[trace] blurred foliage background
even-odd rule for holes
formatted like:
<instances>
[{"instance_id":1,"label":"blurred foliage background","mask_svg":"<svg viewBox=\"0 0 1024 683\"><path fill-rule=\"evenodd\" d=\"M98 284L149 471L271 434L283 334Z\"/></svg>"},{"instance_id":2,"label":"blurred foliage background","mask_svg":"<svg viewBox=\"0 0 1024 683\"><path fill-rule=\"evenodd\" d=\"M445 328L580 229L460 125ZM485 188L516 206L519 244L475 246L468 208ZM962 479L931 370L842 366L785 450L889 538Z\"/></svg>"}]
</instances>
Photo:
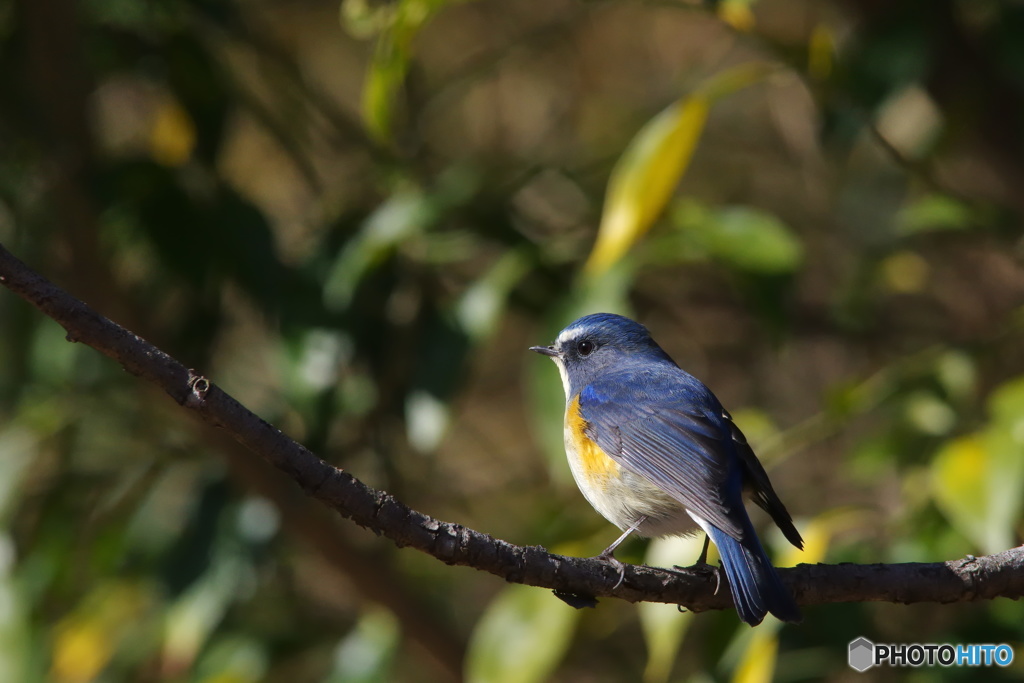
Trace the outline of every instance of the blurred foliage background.
<instances>
[{"instance_id":1,"label":"blurred foliage background","mask_svg":"<svg viewBox=\"0 0 1024 683\"><path fill-rule=\"evenodd\" d=\"M591 510L571 481L560 445L561 389L554 367L524 349L545 342L579 313L612 309L641 319L676 360L711 386L745 429L809 542L807 552L778 554L778 563L937 561L998 551L1020 543L1024 461L1024 4L991 0L763 0L677 1L239 0L15 0L0 9L0 242L83 300L203 373L326 459L427 513L518 543L594 555L618 533ZM807 608L803 626L745 628L731 612L691 615L667 606L605 602L577 613L551 595L400 549L327 513L223 435L210 431L14 297L0 295L0 681L516 681L847 680L846 643L861 635L880 642L1023 642L1024 609L1012 601L948 605L843 604ZM694 561L692 540L631 544L623 556L664 566ZM972 671L920 670L915 680L968 679ZM1017 663L987 678L1021 676L1021 651Z\"/></svg>"}]
</instances>

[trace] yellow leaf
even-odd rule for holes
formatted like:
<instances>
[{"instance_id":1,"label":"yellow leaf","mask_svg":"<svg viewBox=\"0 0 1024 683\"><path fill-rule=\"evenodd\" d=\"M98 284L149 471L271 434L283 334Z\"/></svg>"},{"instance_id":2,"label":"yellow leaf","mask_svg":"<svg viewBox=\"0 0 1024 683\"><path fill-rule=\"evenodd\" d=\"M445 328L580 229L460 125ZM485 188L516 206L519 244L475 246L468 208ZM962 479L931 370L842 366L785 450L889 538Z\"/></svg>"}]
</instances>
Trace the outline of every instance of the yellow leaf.
<instances>
[{"instance_id":1,"label":"yellow leaf","mask_svg":"<svg viewBox=\"0 0 1024 683\"><path fill-rule=\"evenodd\" d=\"M750 32L755 27L755 18L751 8L752 0L724 0L719 4L718 15L720 19L731 26L736 30L742 32Z\"/></svg>"},{"instance_id":2,"label":"yellow leaf","mask_svg":"<svg viewBox=\"0 0 1024 683\"><path fill-rule=\"evenodd\" d=\"M842 507L829 510L798 526L804 541L804 549L800 550L786 543L783 551L774 564L779 567L790 567L801 563L814 564L826 561L830 541L838 533L861 524L868 518L863 510L847 507Z\"/></svg>"},{"instance_id":3,"label":"yellow leaf","mask_svg":"<svg viewBox=\"0 0 1024 683\"><path fill-rule=\"evenodd\" d=\"M150 153L154 161L164 166L175 167L182 165L191 157L196 138L195 126L190 116L177 101L169 100L158 109L149 137Z\"/></svg>"},{"instance_id":4,"label":"yellow leaf","mask_svg":"<svg viewBox=\"0 0 1024 683\"><path fill-rule=\"evenodd\" d=\"M778 648L778 638L777 634L779 623L772 620L763 624L752 635L743 657L732 679L734 683L768 683L773 680Z\"/></svg>"},{"instance_id":5,"label":"yellow leaf","mask_svg":"<svg viewBox=\"0 0 1024 683\"><path fill-rule=\"evenodd\" d=\"M804 551L785 543L785 550L775 562L776 566L787 567L802 563L814 564L824 560L832 537L839 531L854 525L865 517L862 512L849 508L840 508L821 514L808 523L799 526L804 540ZM742 644L742 653L732 678L733 683L759 683L773 680L778 650L778 632L783 623L771 616L751 633L746 629L737 644Z\"/></svg>"},{"instance_id":6,"label":"yellow leaf","mask_svg":"<svg viewBox=\"0 0 1024 683\"><path fill-rule=\"evenodd\" d=\"M775 67L762 63L748 63L720 73L701 84L692 94L677 101L661 112L637 133L612 171L596 242L584 268L586 275L592 278L604 274L621 259L661 214L679 181L687 169L702 133L711 107L717 100L766 77Z\"/></svg>"},{"instance_id":7,"label":"yellow leaf","mask_svg":"<svg viewBox=\"0 0 1024 683\"><path fill-rule=\"evenodd\" d=\"M830 76L833 68L833 57L835 50L835 41L831 30L825 24L818 24L813 28L808 44L808 61L807 70L813 80L824 81Z\"/></svg>"},{"instance_id":8,"label":"yellow leaf","mask_svg":"<svg viewBox=\"0 0 1024 683\"><path fill-rule=\"evenodd\" d=\"M663 208L690 160L706 121L709 108L708 100L702 95L695 95L670 106L644 127L634 139L613 172L610 181L597 241L586 266L587 273L602 273L620 259L647 230Z\"/></svg>"},{"instance_id":9,"label":"yellow leaf","mask_svg":"<svg viewBox=\"0 0 1024 683\"><path fill-rule=\"evenodd\" d=\"M63 622L57 626L51 669L51 677L56 681L63 683L82 683L93 680L107 664L113 651L110 632L98 620L72 619Z\"/></svg>"},{"instance_id":10,"label":"yellow leaf","mask_svg":"<svg viewBox=\"0 0 1024 683\"><path fill-rule=\"evenodd\" d=\"M956 529L988 554L1006 549L1014 543L1024 507L1022 492L1024 481L1024 378L1016 378L1003 384L993 392L988 401L991 418L978 433L946 443L936 456L931 469L931 490L937 504Z\"/></svg>"},{"instance_id":11,"label":"yellow leaf","mask_svg":"<svg viewBox=\"0 0 1024 683\"><path fill-rule=\"evenodd\" d=\"M93 680L108 663L116 649L149 604L151 597L148 588L128 581L119 581L99 585L86 596L72 613L62 619L54 628L53 658L51 665L51 678L64 683L72 683Z\"/></svg>"},{"instance_id":12,"label":"yellow leaf","mask_svg":"<svg viewBox=\"0 0 1024 683\"><path fill-rule=\"evenodd\" d=\"M252 679L236 672L220 672L206 678L202 679L202 683L251 683Z\"/></svg>"},{"instance_id":13,"label":"yellow leaf","mask_svg":"<svg viewBox=\"0 0 1024 683\"><path fill-rule=\"evenodd\" d=\"M936 456L932 469L932 488L936 503L957 530L982 547L987 546L987 507L988 459L983 438L979 435L971 435L947 443Z\"/></svg>"},{"instance_id":14,"label":"yellow leaf","mask_svg":"<svg viewBox=\"0 0 1024 683\"><path fill-rule=\"evenodd\" d=\"M680 613L676 605L650 602L641 602L636 605L648 654L643 676L644 683L663 683L669 680L681 644L686 631L693 620L693 614L689 612ZM699 556L703 543L703 535L696 534L686 537L675 537L655 539L650 542L645 559L646 563L652 566L667 567L690 564Z\"/></svg>"},{"instance_id":15,"label":"yellow leaf","mask_svg":"<svg viewBox=\"0 0 1024 683\"><path fill-rule=\"evenodd\" d=\"M909 294L918 293L924 290L928 283L930 272L930 268L926 260L918 254L909 250L901 250L895 252L884 259L880 265L882 281L892 292Z\"/></svg>"}]
</instances>

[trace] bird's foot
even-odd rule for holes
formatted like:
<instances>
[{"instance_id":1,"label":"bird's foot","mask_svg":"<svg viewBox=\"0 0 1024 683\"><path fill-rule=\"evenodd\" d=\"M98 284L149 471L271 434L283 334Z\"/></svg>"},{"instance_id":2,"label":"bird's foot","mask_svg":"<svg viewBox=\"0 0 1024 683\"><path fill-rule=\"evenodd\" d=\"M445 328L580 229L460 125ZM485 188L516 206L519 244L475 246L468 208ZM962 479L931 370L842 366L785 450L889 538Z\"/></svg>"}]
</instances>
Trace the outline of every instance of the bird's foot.
<instances>
[{"instance_id":1,"label":"bird's foot","mask_svg":"<svg viewBox=\"0 0 1024 683\"><path fill-rule=\"evenodd\" d=\"M677 565L673 568L686 571L692 571L705 574L709 573L713 573L716 580L716 584L714 592L717 595L721 585L721 575L717 567L707 563L707 558L710 541L710 537L705 535L702 550L695 564L690 567L682 567Z\"/></svg>"},{"instance_id":2,"label":"bird's foot","mask_svg":"<svg viewBox=\"0 0 1024 683\"><path fill-rule=\"evenodd\" d=\"M613 590L618 588L624 582L625 564L619 560L610 552L606 551L592 559L601 560L609 564L618 570L618 579L613 588Z\"/></svg>"},{"instance_id":3,"label":"bird's foot","mask_svg":"<svg viewBox=\"0 0 1024 683\"><path fill-rule=\"evenodd\" d=\"M716 582L713 594L717 595L721 585L721 574L718 567L704 562L698 561L695 565L685 567L674 564L673 569L683 572L692 572L707 575L713 575Z\"/></svg>"},{"instance_id":4,"label":"bird's foot","mask_svg":"<svg viewBox=\"0 0 1024 683\"><path fill-rule=\"evenodd\" d=\"M647 520L647 515L642 515L631 525L610 545L599 555L595 559L600 559L610 564L618 569L619 573L618 580L613 588L617 589L624 581L625 564L614 557L614 552L619 545L631 534L639 529Z\"/></svg>"}]
</instances>

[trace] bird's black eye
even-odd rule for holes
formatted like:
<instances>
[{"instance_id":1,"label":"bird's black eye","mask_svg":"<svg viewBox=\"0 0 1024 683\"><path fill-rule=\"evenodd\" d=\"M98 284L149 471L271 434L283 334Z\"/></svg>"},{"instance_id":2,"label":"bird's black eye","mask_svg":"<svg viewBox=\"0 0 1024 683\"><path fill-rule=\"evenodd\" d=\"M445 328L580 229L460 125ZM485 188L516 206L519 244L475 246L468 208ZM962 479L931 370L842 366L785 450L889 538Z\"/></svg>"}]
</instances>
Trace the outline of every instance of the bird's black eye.
<instances>
[{"instance_id":1,"label":"bird's black eye","mask_svg":"<svg viewBox=\"0 0 1024 683\"><path fill-rule=\"evenodd\" d=\"M592 342L588 340L582 340L577 343L576 349L580 356L589 356L596 349L596 345Z\"/></svg>"}]
</instances>

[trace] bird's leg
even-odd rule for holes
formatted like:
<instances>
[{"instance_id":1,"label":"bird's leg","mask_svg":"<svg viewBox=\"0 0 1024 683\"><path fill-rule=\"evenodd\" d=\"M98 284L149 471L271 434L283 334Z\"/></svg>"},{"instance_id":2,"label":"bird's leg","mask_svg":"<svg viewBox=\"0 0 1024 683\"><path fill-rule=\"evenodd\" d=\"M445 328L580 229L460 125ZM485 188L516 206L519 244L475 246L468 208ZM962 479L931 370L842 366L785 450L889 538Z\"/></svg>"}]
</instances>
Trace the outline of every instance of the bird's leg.
<instances>
[{"instance_id":1,"label":"bird's leg","mask_svg":"<svg viewBox=\"0 0 1024 683\"><path fill-rule=\"evenodd\" d=\"M604 559L614 559L613 553L617 548L629 535L638 530L641 525L647 521L647 515L642 515L628 528L610 545L597 557Z\"/></svg>"},{"instance_id":2,"label":"bird's leg","mask_svg":"<svg viewBox=\"0 0 1024 683\"><path fill-rule=\"evenodd\" d=\"M698 558L693 566L695 569L703 571L708 566L707 559L710 541L710 537L705 534L705 538L702 550ZM674 565L675 569L683 570L688 568L678 565Z\"/></svg>"},{"instance_id":3,"label":"bird's leg","mask_svg":"<svg viewBox=\"0 0 1024 683\"><path fill-rule=\"evenodd\" d=\"M695 564L698 565L707 565L707 556L710 542L710 538L706 533L702 551L698 559Z\"/></svg>"},{"instance_id":4,"label":"bird's leg","mask_svg":"<svg viewBox=\"0 0 1024 683\"><path fill-rule=\"evenodd\" d=\"M701 572L714 572L716 580L716 587L713 594L717 595L721 582L721 577L717 567L713 567L707 563L707 557L710 541L710 537L705 534L705 539L701 553L696 562L691 569ZM680 570L688 569L677 565L673 568Z\"/></svg>"},{"instance_id":5,"label":"bird's leg","mask_svg":"<svg viewBox=\"0 0 1024 683\"><path fill-rule=\"evenodd\" d=\"M617 548L627 537L638 529L647 519L647 515L642 515L621 535L600 554L596 559L600 559L610 564L619 570L619 577L613 589L618 588L624 580L625 565L621 561L614 557L614 552Z\"/></svg>"},{"instance_id":6,"label":"bird's leg","mask_svg":"<svg viewBox=\"0 0 1024 683\"><path fill-rule=\"evenodd\" d=\"M717 567L710 567L706 561L710 542L710 536L705 533L705 539L702 551L695 565L696 566L702 569L709 568L714 572L716 580L716 586L713 594L717 596L721 583L721 574Z\"/></svg>"}]
</instances>

